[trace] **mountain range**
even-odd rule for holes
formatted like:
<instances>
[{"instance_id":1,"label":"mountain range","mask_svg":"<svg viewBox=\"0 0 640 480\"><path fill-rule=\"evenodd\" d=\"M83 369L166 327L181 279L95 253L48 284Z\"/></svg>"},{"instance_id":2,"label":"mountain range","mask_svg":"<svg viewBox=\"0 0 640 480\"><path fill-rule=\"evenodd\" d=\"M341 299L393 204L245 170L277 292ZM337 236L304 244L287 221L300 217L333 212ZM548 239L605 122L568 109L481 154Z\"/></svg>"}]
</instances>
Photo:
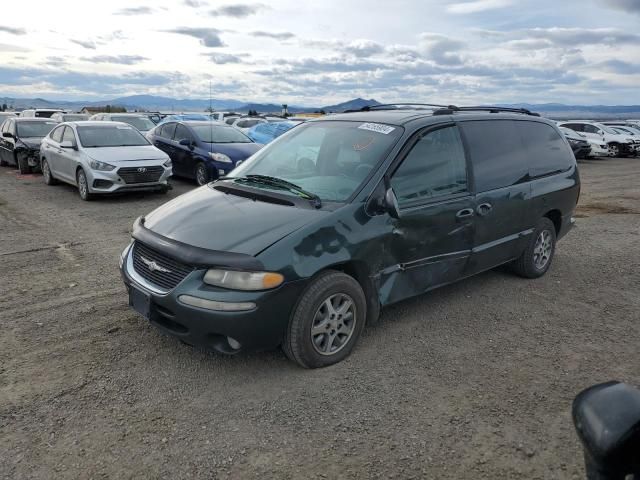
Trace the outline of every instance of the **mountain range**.
<instances>
[{"instance_id":1,"label":"mountain range","mask_svg":"<svg viewBox=\"0 0 640 480\"><path fill-rule=\"evenodd\" d=\"M180 99L150 95L133 95L111 99L98 101L56 101L39 98L24 98L0 97L0 103L19 110L27 108L62 108L68 110L78 111L86 106L98 107L108 105L125 107L128 111L156 111L171 112L204 111L210 107L216 110L233 110L239 112L246 112L250 110L255 110L262 113L273 112L280 112L283 104L263 103L249 103L233 99ZM566 118L640 118L640 105L569 105L557 103L534 104L524 103L516 104L499 104L499 106L520 108L524 108L540 113L545 116L561 119ZM381 104L376 99L370 99L356 98L345 102L333 105L317 106L288 105L288 111L292 113L313 112L341 112L347 110L356 110L366 106Z\"/></svg>"}]
</instances>

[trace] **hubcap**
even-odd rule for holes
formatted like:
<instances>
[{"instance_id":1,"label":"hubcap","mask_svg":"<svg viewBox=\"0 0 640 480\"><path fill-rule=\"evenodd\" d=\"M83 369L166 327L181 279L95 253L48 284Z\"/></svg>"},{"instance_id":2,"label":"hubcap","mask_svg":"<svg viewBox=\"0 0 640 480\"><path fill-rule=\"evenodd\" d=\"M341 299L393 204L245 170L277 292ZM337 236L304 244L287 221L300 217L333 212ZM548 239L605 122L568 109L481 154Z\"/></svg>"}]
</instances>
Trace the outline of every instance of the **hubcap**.
<instances>
[{"instance_id":1,"label":"hubcap","mask_svg":"<svg viewBox=\"0 0 640 480\"><path fill-rule=\"evenodd\" d=\"M205 167L199 166L196 173L197 179L197 183L200 185L204 185L206 182L206 172L204 168Z\"/></svg>"},{"instance_id":2,"label":"hubcap","mask_svg":"<svg viewBox=\"0 0 640 480\"><path fill-rule=\"evenodd\" d=\"M335 354L344 348L348 343L354 332L356 321L356 307L354 301L349 295L342 293L332 295L324 300L316 312L311 327L311 336L312 344L316 352L322 355L331 355Z\"/></svg>"},{"instance_id":3,"label":"hubcap","mask_svg":"<svg viewBox=\"0 0 640 480\"><path fill-rule=\"evenodd\" d=\"M535 267L539 270L543 270L550 260L552 249L552 237L550 231L544 229L539 235L536 240L533 253L533 259Z\"/></svg>"},{"instance_id":4,"label":"hubcap","mask_svg":"<svg viewBox=\"0 0 640 480\"><path fill-rule=\"evenodd\" d=\"M87 193L87 188L85 175L81 172L78 177L79 188L81 196L85 197Z\"/></svg>"}]
</instances>

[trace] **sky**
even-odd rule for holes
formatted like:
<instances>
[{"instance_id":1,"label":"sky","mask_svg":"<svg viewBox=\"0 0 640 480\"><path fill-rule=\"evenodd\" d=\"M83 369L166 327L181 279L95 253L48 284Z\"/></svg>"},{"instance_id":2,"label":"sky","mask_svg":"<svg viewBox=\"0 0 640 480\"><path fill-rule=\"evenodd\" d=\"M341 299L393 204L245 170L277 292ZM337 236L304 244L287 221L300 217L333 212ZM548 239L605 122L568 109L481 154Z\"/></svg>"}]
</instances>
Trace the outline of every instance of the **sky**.
<instances>
[{"instance_id":1,"label":"sky","mask_svg":"<svg viewBox=\"0 0 640 480\"><path fill-rule=\"evenodd\" d=\"M0 21L0 96L77 100L101 100L136 94L160 95L176 98L208 98L210 85L213 98L295 105L328 105L357 97L372 98L385 102L409 101L454 104L501 103L640 104L640 0L274 0L251 2L212 0L95 1L49 0L6 1Z\"/></svg>"}]
</instances>

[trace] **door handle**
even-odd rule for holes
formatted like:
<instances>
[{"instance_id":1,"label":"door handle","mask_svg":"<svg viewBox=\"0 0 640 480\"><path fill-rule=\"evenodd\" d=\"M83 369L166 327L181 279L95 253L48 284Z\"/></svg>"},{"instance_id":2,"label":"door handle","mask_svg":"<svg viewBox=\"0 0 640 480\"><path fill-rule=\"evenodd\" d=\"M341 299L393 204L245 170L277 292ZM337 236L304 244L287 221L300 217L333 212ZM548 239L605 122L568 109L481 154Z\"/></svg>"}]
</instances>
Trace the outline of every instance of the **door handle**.
<instances>
[{"instance_id":1,"label":"door handle","mask_svg":"<svg viewBox=\"0 0 640 480\"><path fill-rule=\"evenodd\" d=\"M478 205L478 206L476 210L477 214L481 216L484 216L491 212L492 208L493 208L491 204L489 203L485 203Z\"/></svg>"},{"instance_id":2,"label":"door handle","mask_svg":"<svg viewBox=\"0 0 640 480\"><path fill-rule=\"evenodd\" d=\"M460 218L458 219L470 217L474 215L474 210L470 208L466 208L461 210L456 213L456 218Z\"/></svg>"}]
</instances>

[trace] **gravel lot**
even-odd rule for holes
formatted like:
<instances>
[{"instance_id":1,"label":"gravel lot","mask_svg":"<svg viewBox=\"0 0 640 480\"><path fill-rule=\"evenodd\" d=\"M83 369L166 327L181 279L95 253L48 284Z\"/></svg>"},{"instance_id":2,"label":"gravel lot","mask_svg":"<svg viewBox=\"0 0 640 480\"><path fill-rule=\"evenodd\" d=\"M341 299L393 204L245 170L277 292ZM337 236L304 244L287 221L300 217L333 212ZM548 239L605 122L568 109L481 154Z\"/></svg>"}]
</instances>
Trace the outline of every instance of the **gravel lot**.
<instances>
[{"instance_id":1,"label":"gravel lot","mask_svg":"<svg viewBox=\"0 0 640 480\"><path fill-rule=\"evenodd\" d=\"M603 159L580 163L583 183L577 227L560 243L550 272L540 280L523 280L502 268L385 309L381 323L367 330L351 357L336 366L311 372L292 365L279 350L229 358L190 347L157 332L129 309L117 268L119 251L127 244L132 220L195 185L176 180L170 194L141 194L82 202L72 186L47 187L39 175L20 177L9 167L0 170L0 478L286 478L583 478L582 456L570 418L570 402L576 393L590 384L617 378L640 386L640 159Z\"/></svg>"}]
</instances>

